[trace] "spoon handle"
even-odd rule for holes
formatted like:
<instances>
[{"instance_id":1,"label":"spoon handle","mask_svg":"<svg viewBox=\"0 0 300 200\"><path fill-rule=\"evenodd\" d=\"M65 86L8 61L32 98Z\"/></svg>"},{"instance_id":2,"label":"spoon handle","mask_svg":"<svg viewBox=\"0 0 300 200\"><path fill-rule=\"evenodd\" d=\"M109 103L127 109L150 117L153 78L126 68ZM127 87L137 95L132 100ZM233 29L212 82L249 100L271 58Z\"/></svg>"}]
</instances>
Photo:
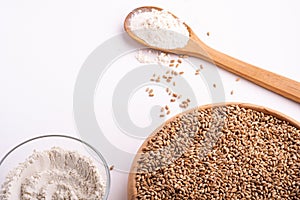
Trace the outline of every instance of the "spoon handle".
<instances>
[{"instance_id":1,"label":"spoon handle","mask_svg":"<svg viewBox=\"0 0 300 200\"><path fill-rule=\"evenodd\" d=\"M256 84L276 93L294 101L300 104L300 82L296 81L274 73L257 67L234 58L211 48L205 45L201 44L202 51L192 51L193 56L201 58L213 63L219 67L231 72ZM203 51L204 50L208 56L204 56Z\"/></svg>"}]
</instances>

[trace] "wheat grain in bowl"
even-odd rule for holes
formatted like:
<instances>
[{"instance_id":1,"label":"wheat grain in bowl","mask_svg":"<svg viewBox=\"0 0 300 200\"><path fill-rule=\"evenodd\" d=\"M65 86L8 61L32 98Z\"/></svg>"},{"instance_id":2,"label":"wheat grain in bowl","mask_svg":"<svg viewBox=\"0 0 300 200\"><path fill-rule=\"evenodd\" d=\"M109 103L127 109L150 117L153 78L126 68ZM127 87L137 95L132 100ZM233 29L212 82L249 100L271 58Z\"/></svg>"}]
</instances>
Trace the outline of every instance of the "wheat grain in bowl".
<instances>
[{"instance_id":1,"label":"wheat grain in bowl","mask_svg":"<svg viewBox=\"0 0 300 200\"><path fill-rule=\"evenodd\" d=\"M151 135L140 148L132 166L128 187L128 199L237 199L300 199L300 126L298 122L275 111L258 106L247 104L229 103L225 105L209 105L193 109L177 116L166 122Z\"/></svg>"},{"instance_id":2,"label":"wheat grain in bowl","mask_svg":"<svg viewBox=\"0 0 300 200\"><path fill-rule=\"evenodd\" d=\"M52 200L67 199L73 200L80 199L87 199L100 200L107 199L110 185L110 180L109 169L102 155L94 148L85 142L73 137L61 135L46 135L27 140L14 148L0 161L0 176L2 184L0 191L0 200L11 200L54 199Z\"/></svg>"}]
</instances>

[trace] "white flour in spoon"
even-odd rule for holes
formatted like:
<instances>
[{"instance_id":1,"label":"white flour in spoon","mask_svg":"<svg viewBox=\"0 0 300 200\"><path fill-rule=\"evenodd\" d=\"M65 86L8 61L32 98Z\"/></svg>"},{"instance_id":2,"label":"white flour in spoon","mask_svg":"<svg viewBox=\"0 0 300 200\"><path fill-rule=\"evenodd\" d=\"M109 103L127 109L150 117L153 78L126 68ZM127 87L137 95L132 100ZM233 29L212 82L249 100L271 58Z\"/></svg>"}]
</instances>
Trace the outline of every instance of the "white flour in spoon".
<instances>
[{"instance_id":1,"label":"white flour in spoon","mask_svg":"<svg viewBox=\"0 0 300 200\"><path fill-rule=\"evenodd\" d=\"M168 12L163 10L161 11L154 9L150 11L144 11L140 10L133 14L130 20L129 26L131 31L138 37L144 41L151 46L164 49L170 49L183 48L188 43L189 37L189 32L187 28L184 23L180 20L176 18Z\"/></svg>"},{"instance_id":2,"label":"white flour in spoon","mask_svg":"<svg viewBox=\"0 0 300 200\"><path fill-rule=\"evenodd\" d=\"M35 152L23 163L22 163L8 174L0 192L0 199L3 200L53 200L61 200L65 199L72 200L99 200L103 198L105 189L105 185L98 170L96 165L92 161L92 160L75 152L68 151L55 147L50 150L42 152Z\"/></svg>"}]
</instances>

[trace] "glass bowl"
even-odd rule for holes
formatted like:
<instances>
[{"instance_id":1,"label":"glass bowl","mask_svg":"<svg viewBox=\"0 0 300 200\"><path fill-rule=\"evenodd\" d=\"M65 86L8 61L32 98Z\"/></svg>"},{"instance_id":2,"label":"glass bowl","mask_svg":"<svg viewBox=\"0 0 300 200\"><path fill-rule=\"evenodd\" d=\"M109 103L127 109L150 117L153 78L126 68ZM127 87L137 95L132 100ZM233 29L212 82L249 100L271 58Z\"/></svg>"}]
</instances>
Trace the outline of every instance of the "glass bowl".
<instances>
[{"instance_id":1,"label":"glass bowl","mask_svg":"<svg viewBox=\"0 0 300 200\"><path fill-rule=\"evenodd\" d=\"M94 164L98 169L103 182L105 185L104 195L103 199L106 200L108 197L110 186L111 179L110 178L110 171L108 166L104 158L99 151L87 143L79 139L70 136L60 135L45 135L37 137L25 141L15 147L11 150L1 159L0 164L0 190L5 179L9 172L17 167L21 163L25 162L27 158L33 154L34 150L41 152L42 151L49 150L53 147L59 147L62 149L69 151L75 151L82 155L87 157L91 159Z\"/></svg>"}]
</instances>

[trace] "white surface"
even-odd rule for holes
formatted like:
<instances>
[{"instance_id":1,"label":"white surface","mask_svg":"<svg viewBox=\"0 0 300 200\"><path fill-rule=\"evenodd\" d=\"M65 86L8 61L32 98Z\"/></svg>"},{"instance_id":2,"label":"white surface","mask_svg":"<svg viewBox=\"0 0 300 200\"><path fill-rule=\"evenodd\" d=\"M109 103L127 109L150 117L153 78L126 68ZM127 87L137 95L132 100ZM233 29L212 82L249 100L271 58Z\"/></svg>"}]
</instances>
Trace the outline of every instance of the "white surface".
<instances>
[{"instance_id":1,"label":"white surface","mask_svg":"<svg viewBox=\"0 0 300 200\"><path fill-rule=\"evenodd\" d=\"M128 12L139 6L148 5L153 5L165 8L185 20L206 44L216 49L239 59L298 81L300 80L300 61L299 57L300 47L300 3L296 0L285 1L271 0L260 1L256 0L248 1L229 0L225 1L217 0L207 1L191 0L165 1L127 0L119 1L115 0L105 1L46 1L32 0L26 1L6 0L0 2L0 115L0 156L4 156L6 152L19 143L34 136L50 133L63 133L77 136L76 129L73 118L73 89L76 78L82 64L90 53L103 42L115 35L123 31L122 23ZM248 102L265 106L282 112L300 122L300 106L296 103L265 90L243 79L239 82L235 82L235 75L219 70L222 78L226 94L226 101ZM127 175L116 171L112 171L112 185L110 199L126 199ZM137 145L133 145L130 151L135 151ZM234 90L234 95L230 95L230 90ZM205 35L210 31L210 36ZM210 103L205 101L200 104Z\"/></svg>"}]
</instances>

